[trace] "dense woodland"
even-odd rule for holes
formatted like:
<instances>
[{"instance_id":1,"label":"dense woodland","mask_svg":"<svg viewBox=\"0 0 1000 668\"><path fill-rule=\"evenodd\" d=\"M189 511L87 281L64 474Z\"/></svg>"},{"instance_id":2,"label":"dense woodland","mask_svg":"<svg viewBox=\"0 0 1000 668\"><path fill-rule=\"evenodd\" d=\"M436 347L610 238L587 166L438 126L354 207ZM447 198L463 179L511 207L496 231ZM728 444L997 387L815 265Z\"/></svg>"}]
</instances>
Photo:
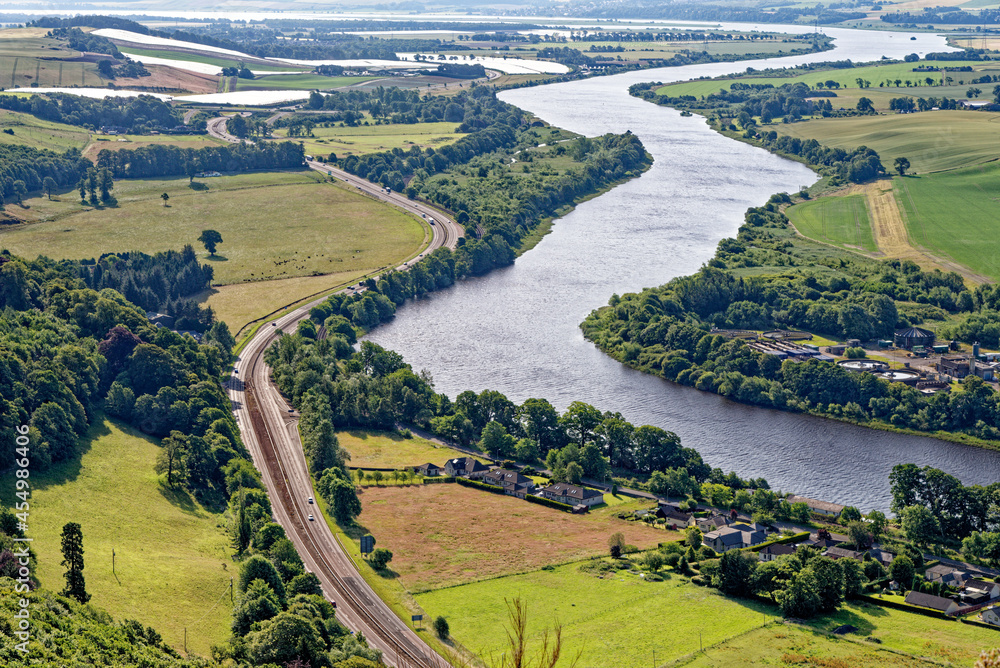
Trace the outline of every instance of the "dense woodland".
<instances>
[{"instance_id":1,"label":"dense woodland","mask_svg":"<svg viewBox=\"0 0 1000 668\"><path fill-rule=\"evenodd\" d=\"M140 178L170 176L192 176L201 171L239 172L259 170L295 169L304 167L304 150L301 144L286 141L280 142L253 144L233 144L222 146L209 146L201 149L185 148L167 144L149 144L136 149L100 150L96 164L100 168L107 168L115 178Z\"/></svg>"},{"instance_id":2,"label":"dense woodland","mask_svg":"<svg viewBox=\"0 0 1000 668\"><path fill-rule=\"evenodd\" d=\"M114 97L95 99L65 93L51 93L44 96L34 95L23 97L12 95L0 95L0 109L30 114L44 120L84 127L93 131L105 126L120 127L132 134L148 134L150 130L175 127L183 124L183 113L159 99L148 95L140 95L134 98Z\"/></svg>"}]
</instances>

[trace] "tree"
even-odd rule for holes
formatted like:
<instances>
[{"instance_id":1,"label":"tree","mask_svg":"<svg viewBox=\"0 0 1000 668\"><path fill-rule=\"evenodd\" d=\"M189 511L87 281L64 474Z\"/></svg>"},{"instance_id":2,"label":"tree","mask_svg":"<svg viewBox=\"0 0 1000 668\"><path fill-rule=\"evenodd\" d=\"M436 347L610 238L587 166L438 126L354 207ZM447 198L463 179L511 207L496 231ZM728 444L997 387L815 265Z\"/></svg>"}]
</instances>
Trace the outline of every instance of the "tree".
<instances>
[{"instance_id":1,"label":"tree","mask_svg":"<svg viewBox=\"0 0 1000 668\"><path fill-rule=\"evenodd\" d=\"M783 616L787 618L809 618L813 616L819 611L821 604L818 582L814 573L810 567L805 567L794 576L785 591L781 593L779 601Z\"/></svg>"},{"instance_id":2,"label":"tree","mask_svg":"<svg viewBox=\"0 0 1000 668\"><path fill-rule=\"evenodd\" d=\"M865 575L861 563L855 559L848 558L836 561L843 571L844 591L845 597L853 597L859 595L862 591L866 581Z\"/></svg>"},{"instance_id":3,"label":"tree","mask_svg":"<svg viewBox=\"0 0 1000 668\"><path fill-rule=\"evenodd\" d=\"M583 469L578 462L572 461L565 468L564 476L567 482L574 484L578 484L583 476Z\"/></svg>"},{"instance_id":4,"label":"tree","mask_svg":"<svg viewBox=\"0 0 1000 668\"><path fill-rule=\"evenodd\" d=\"M393 557L393 555L391 551L385 548L376 548L369 557L369 564L376 570L384 570Z\"/></svg>"},{"instance_id":5,"label":"tree","mask_svg":"<svg viewBox=\"0 0 1000 668\"><path fill-rule=\"evenodd\" d=\"M858 521L862 518L860 511L856 507L850 506L846 506L842 511L839 519L841 524L845 526L851 522Z\"/></svg>"},{"instance_id":6,"label":"tree","mask_svg":"<svg viewBox=\"0 0 1000 668\"><path fill-rule=\"evenodd\" d=\"M696 526L689 526L685 531L685 543L687 546L697 548L703 543L703 535L701 530Z\"/></svg>"},{"instance_id":7,"label":"tree","mask_svg":"<svg viewBox=\"0 0 1000 668\"><path fill-rule=\"evenodd\" d=\"M808 568L815 574L820 600L820 609L825 612L833 612L844 599L844 572L841 566L834 560L828 557L821 556L810 559Z\"/></svg>"},{"instance_id":8,"label":"tree","mask_svg":"<svg viewBox=\"0 0 1000 668\"><path fill-rule=\"evenodd\" d=\"M291 596L295 596L300 594L322 596L323 594L321 584L317 576L312 573L305 572L295 576L291 581L287 587L287 593Z\"/></svg>"},{"instance_id":9,"label":"tree","mask_svg":"<svg viewBox=\"0 0 1000 668\"><path fill-rule=\"evenodd\" d=\"M51 201L53 191L55 191L57 187L57 183L54 178L50 176L46 176L43 180L42 190Z\"/></svg>"},{"instance_id":10,"label":"tree","mask_svg":"<svg viewBox=\"0 0 1000 668\"><path fill-rule=\"evenodd\" d=\"M208 229L203 231L197 240L202 243L211 256L214 256L217 245L223 242L222 234L214 230Z\"/></svg>"},{"instance_id":11,"label":"tree","mask_svg":"<svg viewBox=\"0 0 1000 668\"><path fill-rule=\"evenodd\" d=\"M881 511L873 510L867 516L869 529L870 529L874 541L879 541L885 533L888 523L886 516Z\"/></svg>"},{"instance_id":12,"label":"tree","mask_svg":"<svg viewBox=\"0 0 1000 668\"><path fill-rule=\"evenodd\" d=\"M81 526L77 523L70 522L64 525L61 536L61 545L63 558L61 565L66 567L65 577L66 587L61 593L66 596L76 599L81 603L86 603L90 598L85 589L83 536Z\"/></svg>"},{"instance_id":13,"label":"tree","mask_svg":"<svg viewBox=\"0 0 1000 668\"><path fill-rule=\"evenodd\" d=\"M861 97L857 103L856 107L859 112L866 113L874 113L874 107L872 102L869 98L865 97Z\"/></svg>"},{"instance_id":14,"label":"tree","mask_svg":"<svg viewBox=\"0 0 1000 668\"><path fill-rule=\"evenodd\" d=\"M654 550L644 554L643 561L645 565L651 572L655 572L662 568L665 562L664 556L659 550Z\"/></svg>"},{"instance_id":15,"label":"tree","mask_svg":"<svg viewBox=\"0 0 1000 668\"><path fill-rule=\"evenodd\" d=\"M978 561L994 566L1000 565L1000 533L990 532L974 532L962 541L962 553L966 559Z\"/></svg>"},{"instance_id":16,"label":"tree","mask_svg":"<svg viewBox=\"0 0 1000 668\"><path fill-rule=\"evenodd\" d=\"M254 554L241 565L236 584L237 588L240 592L247 592L253 582L257 580L263 581L274 593L280 605L284 605L286 594L284 584L277 570L270 560L260 554Z\"/></svg>"},{"instance_id":17,"label":"tree","mask_svg":"<svg viewBox=\"0 0 1000 668\"><path fill-rule=\"evenodd\" d=\"M183 459L186 443L185 435L178 431L174 431L161 442L161 449L157 456L154 470L159 474L166 473L168 486L173 487L175 480L179 481L183 480L183 469L181 465Z\"/></svg>"},{"instance_id":18,"label":"tree","mask_svg":"<svg viewBox=\"0 0 1000 668\"><path fill-rule=\"evenodd\" d=\"M901 554L896 556L890 564L889 571L890 577L901 585L904 589L911 589L915 572L915 567L913 561L907 555Z\"/></svg>"},{"instance_id":19,"label":"tree","mask_svg":"<svg viewBox=\"0 0 1000 668\"><path fill-rule=\"evenodd\" d=\"M906 170L910 168L910 163L908 159L904 157L897 157L894 161L894 167L900 176L905 176Z\"/></svg>"},{"instance_id":20,"label":"tree","mask_svg":"<svg viewBox=\"0 0 1000 668\"><path fill-rule=\"evenodd\" d=\"M113 79L114 75L113 64L111 60L103 59L98 62L98 68L99 74L103 77L107 79Z\"/></svg>"},{"instance_id":21,"label":"tree","mask_svg":"<svg viewBox=\"0 0 1000 668\"><path fill-rule=\"evenodd\" d=\"M251 582L246 592L242 593L234 608L231 629L238 638L247 634L254 623L270 619L278 615L281 611L277 596L268 584L262 579L257 579Z\"/></svg>"},{"instance_id":22,"label":"tree","mask_svg":"<svg viewBox=\"0 0 1000 668\"><path fill-rule=\"evenodd\" d=\"M729 550L723 554L719 561L718 570L714 583L724 594L741 597L747 597L752 595L754 590L754 576L758 561L756 554L752 553L748 554L738 550Z\"/></svg>"},{"instance_id":23,"label":"tree","mask_svg":"<svg viewBox=\"0 0 1000 668\"><path fill-rule=\"evenodd\" d=\"M375 470L371 473L371 477L372 477L376 485L380 485L382 480L383 480L384 476L383 472Z\"/></svg>"},{"instance_id":24,"label":"tree","mask_svg":"<svg viewBox=\"0 0 1000 668\"><path fill-rule=\"evenodd\" d=\"M482 450L494 458L499 459L505 458L515 454L515 441L502 424L494 420L487 423L483 429L479 445Z\"/></svg>"},{"instance_id":25,"label":"tree","mask_svg":"<svg viewBox=\"0 0 1000 668\"><path fill-rule=\"evenodd\" d=\"M21 205L23 204L23 199L27 192L27 188L25 182L19 179L14 181L13 186L14 191L18 204Z\"/></svg>"},{"instance_id":26,"label":"tree","mask_svg":"<svg viewBox=\"0 0 1000 668\"><path fill-rule=\"evenodd\" d=\"M169 199L169 194L165 192L160 196L163 201L163 206L167 208L167 202Z\"/></svg>"},{"instance_id":27,"label":"tree","mask_svg":"<svg viewBox=\"0 0 1000 668\"><path fill-rule=\"evenodd\" d=\"M873 536L869 529L868 525L864 522L858 521L849 522L847 529L850 540L857 550L862 551L869 549L872 545L873 541Z\"/></svg>"},{"instance_id":28,"label":"tree","mask_svg":"<svg viewBox=\"0 0 1000 668\"><path fill-rule=\"evenodd\" d=\"M443 640L449 636L450 632L449 625L444 616L438 616L433 623L433 629L438 637Z\"/></svg>"},{"instance_id":29,"label":"tree","mask_svg":"<svg viewBox=\"0 0 1000 668\"><path fill-rule=\"evenodd\" d=\"M346 477L345 472L333 466L324 473L317 484L317 490L331 507L336 520L343 525L347 525L353 522L354 518L362 512L361 504L354 486ZM363 479L359 472L359 481Z\"/></svg>"},{"instance_id":30,"label":"tree","mask_svg":"<svg viewBox=\"0 0 1000 668\"><path fill-rule=\"evenodd\" d=\"M608 540L609 552L612 557L617 559L621 557L625 544L625 540L624 536L620 531L611 535Z\"/></svg>"},{"instance_id":31,"label":"tree","mask_svg":"<svg viewBox=\"0 0 1000 668\"><path fill-rule=\"evenodd\" d=\"M926 545L941 534L941 526L929 509L921 505L913 505L905 507L901 514L901 524L905 536L918 545Z\"/></svg>"}]
</instances>

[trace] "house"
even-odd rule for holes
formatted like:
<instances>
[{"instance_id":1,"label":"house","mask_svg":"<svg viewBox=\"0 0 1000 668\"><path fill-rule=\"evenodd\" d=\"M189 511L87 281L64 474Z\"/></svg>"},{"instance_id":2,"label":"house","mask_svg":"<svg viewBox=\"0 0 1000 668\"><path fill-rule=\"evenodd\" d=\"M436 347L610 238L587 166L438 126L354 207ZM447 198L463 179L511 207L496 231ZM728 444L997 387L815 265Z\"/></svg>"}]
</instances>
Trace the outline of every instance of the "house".
<instances>
[{"instance_id":1,"label":"house","mask_svg":"<svg viewBox=\"0 0 1000 668\"><path fill-rule=\"evenodd\" d=\"M1000 608L994 605L982 610L979 617L982 622L1000 627Z\"/></svg>"},{"instance_id":2,"label":"house","mask_svg":"<svg viewBox=\"0 0 1000 668\"><path fill-rule=\"evenodd\" d=\"M794 554L796 550L796 547L792 545L782 544L776 544L765 547L758 552L759 561L773 561L781 556L790 555Z\"/></svg>"},{"instance_id":3,"label":"house","mask_svg":"<svg viewBox=\"0 0 1000 668\"><path fill-rule=\"evenodd\" d=\"M905 598L905 603L916 606L933 609L949 615L955 614L959 609L959 605L955 600L914 591L910 591Z\"/></svg>"},{"instance_id":4,"label":"house","mask_svg":"<svg viewBox=\"0 0 1000 668\"><path fill-rule=\"evenodd\" d=\"M174 326L175 318L169 315L151 311L146 313L146 315L151 324L158 327L165 327L170 329Z\"/></svg>"},{"instance_id":5,"label":"house","mask_svg":"<svg viewBox=\"0 0 1000 668\"><path fill-rule=\"evenodd\" d=\"M971 574L967 572L954 567L941 564L925 570L925 579L929 582L939 582L948 586L959 587L963 585L965 581L971 579Z\"/></svg>"},{"instance_id":6,"label":"house","mask_svg":"<svg viewBox=\"0 0 1000 668\"><path fill-rule=\"evenodd\" d=\"M935 333L928 330L916 327L912 327L902 330L896 331L894 337L894 345L898 348L902 348L907 350L911 350L915 347L922 347L926 348L933 345L935 340Z\"/></svg>"},{"instance_id":7,"label":"house","mask_svg":"<svg viewBox=\"0 0 1000 668\"><path fill-rule=\"evenodd\" d=\"M482 480L489 471L488 467L472 457L464 457L460 458L454 458L447 461L444 468L446 476L459 477Z\"/></svg>"},{"instance_id":8,"label":"house","mask_svg":"<svg viewBox=\"0 0 1000 668\"><path fill-rule=\"evenodd\" d=\"M1000 584L983 580L975 579L970 579L965 582L965 587L963 591L964 597L974 597L981 600L976 601L981 602L989 601L1000 596Z\"/></svg>"},{"instance_id":9,"label":"house","mask_svg":"<svg viewBox=\"0 0 1000 668\"><path fill-rule=\"evenodd\" d=\"M689 526L693 514L682 511L674 504L668 503L660 503L655 513L657 517L665 520L665 524L673 528Z\"/></svg>"},{"instance_id":10,"label":"house","mask_svg":"<svg viewBox=\"0 0 1000 668\"><path fill-rule=\"evenodd\" d=\"M838 504L817 500L797 495L793 495L787 498L789 504L798 503L806 503L812 512L816 514L835 518L839 517L845 506Z\"/></svg>"},{"instance_id":11,"label":"house","mask_svg":"<svg viewBox=\"0 0 1000 668\"><path fill-rule=\"evenodd\" d=\"M587 507L596 505L604 502L603 493L599 491L565 483L556 483L540 490L542 496L551 500L574 506L583 506Z\"/></svg>"},{"instance_id":12,"label":"house","mask_svg":"<svg viewBox=\"0 0 1000 668\"><path fill-rule=\"evenodd\" d=\"M440 467L434 464L430 463L426 463L416 467L416 471L420 474L426 477L434 477L440 475Z\"/></svg>"},{"instance_id":13,"label":"house","mask_svg":"<svg viewBox=\"0 0 1000 668\"><path fill-rule=\"evenodd\" d=\"M760 525L749 525L738 523L704 534L702 542L720 554L732 549L740 549L757 545L766 541L766 530Z\"/></svg>"},{"instance_id":14,"label":"house","mask_svg":"<svg viewBox=\"0 0 1000 668\"><path fill-rule=\"evenodd\" d=\"M506 495L515 496L518 498L524 499L526 495L534 491L535 484L532 479L517 472L498 468L492 470L485 475L483 481L487 484L498 486L503 488Z\"/></svg>"},{"instance_id":15,"label":"house","mask_svg":"<svg viewBox=\"0 0 1000 668\"><path fill-rule=\"evenodd\" d=\"M859 561L863 560L864 553L838 547L828 547L823 553L823 555L835 560L845 558L851 558Z\"/></svg>"},{"instance_id":16,"label":"house","mask_svg":"<svg viewBox=\"0 0 1000 668\"><path fill-rule=\"evenodd\" d=\"M893 554L880 548L873 548L868 551L871 558L879 562L882 566L887 568L892 562L894 558Z\"/></svg>"},{"instance_id":17,"label":"house","mask_svg":"<svg viewBox=\"0 0 1000 668\"><path fill-rule=\"evenodd\" d=\"M693 518L689 521L704 533L711 532L719 529L728 526L730 522L724 515L713 515L706 518L691 517Z\"/></svg>"}]
</instances>

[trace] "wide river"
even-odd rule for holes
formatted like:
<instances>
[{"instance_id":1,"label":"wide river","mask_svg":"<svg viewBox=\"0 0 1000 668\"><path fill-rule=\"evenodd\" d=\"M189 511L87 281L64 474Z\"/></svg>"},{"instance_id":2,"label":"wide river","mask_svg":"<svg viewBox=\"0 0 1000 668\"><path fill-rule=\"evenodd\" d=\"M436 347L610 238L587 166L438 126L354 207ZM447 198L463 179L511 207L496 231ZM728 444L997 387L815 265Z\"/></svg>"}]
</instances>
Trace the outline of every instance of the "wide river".
<instances>
[{"instance_id":1,"label":"wide river","mask_svg":"<svg viewBox=\"0 0 1000 668\"><path fill-rule=\"evenodd\" d=\"M774 192L793 191L816 180L814 173L801 165L714 133L700 117L681 117L679 113L628 96L629 84L645 81L675 81L764 67L849 58L857 62L946 49L943 38L933 35L862 31L830 29L836 51L762 62L720 63L644 71L504 92L501 97L558 126L591 136L628 130L638 135L656 162L646 174L585 203L558 221L541 243L511 266L402 307L396 319L372 332L369 339L401 353L417 369L429 369L439 390L453 397L462 390L496 389L518 403L529 397L546 397L560 410L576 399L623 415L635 424L652 424L678 433L684 445L696 448L711 465L746 476L764 476L773 487L835 502L887 510L890 502L888 475L894 463L907 462L940 467L970 484L1000 480L1000 454L933 439L874 431L820 418L746 406L625 368L584 340L578 325L591 310L606 304L610 296L664 283L673 277L693 273L712 256L719 239L734 235L748 207L763 204Z\"/></svg>"}]
</instances>

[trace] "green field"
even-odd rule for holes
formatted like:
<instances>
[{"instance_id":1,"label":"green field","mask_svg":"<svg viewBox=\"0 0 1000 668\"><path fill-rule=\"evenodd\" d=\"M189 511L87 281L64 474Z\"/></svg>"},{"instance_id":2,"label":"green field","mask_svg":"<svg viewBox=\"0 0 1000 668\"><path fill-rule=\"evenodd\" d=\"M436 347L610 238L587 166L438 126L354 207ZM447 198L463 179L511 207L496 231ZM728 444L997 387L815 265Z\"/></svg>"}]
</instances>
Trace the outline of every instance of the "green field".
<instances>
[{"instance_id":1,"label":"green field","mask_svg":"<svg viewBox=\"0 0 1000 668\"><path fill-rule=\"evenodd\" d=\"M860 146L867 146L876 150L887 168L892 170L892 162L897 157L909 158L912 172L925 172L949 169L997 159L996 147L1000 139L1000 115L985 112L941 110L899 115L898 114L836 118L820 118L797 123L785 124L776 123L768 127L782 134L804 139L813 138L826 146L851 150Z\"/></svg>"},{"instance_id":2,"label":"green field","mask_svg":"<svg viewBox=\"0 0 1000 668\"><path fill-rule=\"evenodd\" d=\"M0 144L21 144L40 149L48 149L61 153L70 148L83 149L90 141L91 133L81 127L42 120L29 114L0 110L0 130L11 130L15 133L11 135L0 131Z\"/></svg>"},{"instance_id":3,"label":"green field","mask_svg":"<svg viewBox=\"0 0 1000 668\"><path fill-rule=\"evenodd\" d=\"M676 575L663 582L649 582L625 571L602 578L580 571L578 563L561 566L551 571L538 571L418 594L415 599L431 616L445 615L455 639L480 656L498 655L505 650L504 600L519 597L528 604L529 628L536 649L540 630L562 624L565 656L581 652L579 668L605 668L609 656L622 668L669 665L722 666L753 665L802 665L839 667L895 665L904 666L926 665L922 657L969 666L981 649L1000 644L1000 636L995 631L874 606L849 604L836 614L812 620L806 629L777 623L778 608L750 601L726 598L711 588L699 587ZM830 637L825 633L843 624L853 624L862 636L878 637L882 644L855 643ZM890 651L914 656L902 657Z\"/></svg>"},{"instance_id":4,"label":"green field","mask_svg":"<svg viewBox=\"0 0 1000 668\"><path fill-rule=\"evenodd\" d=\"M865 195L852 195L841 197L828 197L802 203L785 210L792 223L801 234L815 240L854 250L878 252L873 236L867 210Z\"/></svg>"},{"instance_id":5,"label":"green field","mask_svg":"<svg viewBox=\"0 0 1000 668\"><path fill-rule=\"evenodd\" d=\"M261 76L254 79L237 79L236 91L253 90L329 90L349 86L371 80L375 77L332 77L313 74L276 74L269 76Z\"/></svg>"},{"instance_id":6,"label":"green field","mask_svg":"<svg viewBox=\"0 0 1000 668\"><path fill-rule=\"evenodd\" d=\"M235 58L215 57L207 55L166 49L142 48L127 46L120 46L119 49L122 53L136 55L154 57L179 61L203 63L223 67L237 67L243 62ZM255 71L272 71L276 72L287 71L292 71L296 72L303 71L303 67L291 65L268 65L252 63L248 67Z\"/></svg>"},{"instance_id":7,"label":"green field","mask_svg":"<svg viewBox=\"0 0 1000 668\"><path fill-rule=\"evenodd\" d=\"M431 123L374 125L350 127L317 127L313 129L313 136L293 138L304 143L307 153L322 155L334 153L339 157L400 148L406 150L413 146L438 148L454 142L467 135L454 132L460 124L447 122L433 122ZM287 138L287 128L280 128L275 131L275 135L282 139Z\"/></svg>"},{"instance_id":8,"label":"green field","mask_svg":"<svg viewBox=\"0 0 1000 668\"><path fill-rule=\"evenodd\" d=\"M295 172L259 173L196 180L193 188L186 178L123 180L114 184L119 207L99 210L81 206L76 191L62 193L55 202L39 197L27 200L30 209L8 208L31 223L0 231L0 245L28 258L43 252L51 258L92 258L106 252L137 250L149 253L195 244L200 256L215 267L215 283L223 284L332 273L355 272L362 274L385 266L393 266L419 252L428 237L423 221L336 184L320 183L321 174L306 170ZM203 229L216 229L224 238L215 257L209 257L196 241ZM159 196L165 191L170 196L167 208Z\"/></svg>"},{"instance_id":9,"label":"green field","mask_svg":"<svg viewBox=\"0 0 1000 668\"><path fill-rule=\"evenodd\" d=\"M96 63L88 62L70 62L66 60L78 57L80 53L65 47L65 42L45 37L46 29L27 28L0 30L0 88L29 87L33 84L40 86L89 86L104 87L107 82L98 75Z\"/></svg>"},{"instance_id":10,"label":"green field","mask_svg":"<svg viewBox=\"0 0 1000 668\"><path fill-rule=\"evenodd\" d=\"M1000 234L1000 164L995 162L941 173L894 179L894 191L911 239L917 244L947 257L977 273L1000 280L1000 256L990 242Z\"/></svg>"},{"instance_id":11,"label":"green field","mask_svg":"<svg viewBox=\"0 0 1000 668\"><path fill-rule=\"evenodd\" d=\"M366 468L371 467L400 469L418 466L428 462L443 466L446 460L453 457L465 456L465 453L448 448L418 437L407 439L395 433L381 432L349 431L336 434L342 447L352 455L348 465L352 468Z\"/></svg>"},{"instance_id":12,"label":"green field","mask_svg":"<svg viewBox=\"0 0 1000 668\"><path fill-rule=\"evenodd\" d=\"M123 149L134 150L143 146L153 144L167 144L185 148L197 149L225 144L225 142L207 135L121 135L115 136L95 135L90 143L83 151L84 156L96 163L100 152L105 149L113 151Z\"/></svg>"},{"instance_id":13,"label":"green field","mask_svg":"<svg viewBox=\"0 0 1000 668\"><path fill-rule=\"evenodd\" d=\"M64 523L79 522L84 536L86 586L94 605L108 611L117 619L131 618L154 627L174 648L183 648L185 627L189 649L207 657L211 645L222 642L229 636L230 610L228 587L236 569L230 558L229 540L221 526L225 519L204 509L186 493L169 489L152 469L159 448L156 440L115 422L98 419L83 443L82 456L43 473L32 473L29 532L39 559L37 573L43 587L57 591L64 586L59 537ZM10 471L0 476L4 504L12 504L13 478ZM112 549L115 553L115 574L112 573Z\"/></svg>"}]
</instances>

